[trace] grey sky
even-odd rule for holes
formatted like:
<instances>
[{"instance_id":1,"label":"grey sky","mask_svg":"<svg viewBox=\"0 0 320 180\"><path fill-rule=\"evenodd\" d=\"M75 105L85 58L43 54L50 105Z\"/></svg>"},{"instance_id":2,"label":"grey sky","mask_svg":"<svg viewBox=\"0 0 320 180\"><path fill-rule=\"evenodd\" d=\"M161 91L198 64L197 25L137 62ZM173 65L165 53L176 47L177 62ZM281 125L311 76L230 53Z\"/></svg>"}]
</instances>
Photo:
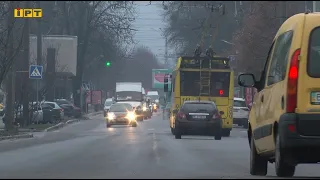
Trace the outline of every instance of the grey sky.
<instances>
[{"instance_id":1,"label":"grey sky","mask_svg":"<svg viewBox=\"0 0 320 180\"><path fill-rule=\"evenodd\" d=\"M165 47L165 39L162 35L161 28L165 28L165 23L161 15L162 11L161 7L162 9L161 3L163 2L157 1L153 1L151 5L149 5L149 1L141 1L136 3L138 7L137 10L138 15L134 24L134 28L138 30L135 35L134 39L138 44L136 45L142 45L147 47L156 55L158 59L161 63L164 61Z\"/></svg>"}]
</instances>

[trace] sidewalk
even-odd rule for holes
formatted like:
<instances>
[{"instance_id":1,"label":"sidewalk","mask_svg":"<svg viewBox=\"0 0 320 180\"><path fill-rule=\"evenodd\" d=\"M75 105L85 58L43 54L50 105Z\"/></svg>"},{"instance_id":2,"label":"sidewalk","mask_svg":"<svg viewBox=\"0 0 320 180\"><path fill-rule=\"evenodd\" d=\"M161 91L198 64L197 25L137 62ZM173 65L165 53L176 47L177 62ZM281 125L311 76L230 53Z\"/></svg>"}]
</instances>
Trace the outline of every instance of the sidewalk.
<instances>
[{"instance_id":1,"label":"sidewalk","mask_svg":"<svg viewBox=\"0 0 320 180\"><path fill-rule=\"evenodd\" d=\"M4 130L4 125L2 129L1 124L0 125L0 141L3 140L12 139L31 138L33 137L33 132L42 132L40 131L46 132L53 131L62 128L67 125L70 124L81 121L82 120L90 120L90 117L93 116L103 113L100 111L97 112L91 112L87 114L84 114L82 118L76 119L75 118L67 120L68 121L63 122L53 125L52 126L41 130L35 129L31 129L19 128L19 133L20 134L16 135L7 136Z\"/></svg>"}]
</instances>

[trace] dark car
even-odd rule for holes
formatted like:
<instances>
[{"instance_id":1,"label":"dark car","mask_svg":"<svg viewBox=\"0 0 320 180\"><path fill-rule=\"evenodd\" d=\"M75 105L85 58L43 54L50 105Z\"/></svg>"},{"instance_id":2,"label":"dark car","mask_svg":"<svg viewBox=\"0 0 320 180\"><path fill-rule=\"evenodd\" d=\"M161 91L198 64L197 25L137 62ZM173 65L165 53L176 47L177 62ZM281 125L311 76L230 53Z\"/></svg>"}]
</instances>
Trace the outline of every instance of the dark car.
<instances>
[{"instance_id":1,"label":"dark car","mask_svg":"<svg viewBox=\"0 0 320 180\"><path fill-rule=\"evenodd\" d=\"M65 99L58 99L54 101L57 103L63 110L64 108L64 112L65 116L71 117L75 117L77 118L81 116L81 109L78 107L77 107L71 102Z\"/></svg>"},{"instance_id":2,"label":"dark car","mask_svg":"<svg viewBox=\"0 0 320 180\"><path fill-rule=\"evenodd\" d=\"M215 140L221 140L222 132L222 120L221 116L223 112L219 112L214 102L208 101L185 101L178 112L176 116L174 133L176 139L181 139L181 135L185 134L189 131L201 132L202 135L204 131L206 135L207 134L214 135Z\"/></svg>"},{"instance_id":3,"label":"dark car","mask_svg":"<svg viewBox=\"0 0 320 180\"><path fill-rule=\"evenodd\" d=\"M113 125L132 125L130 126L135 127L137 126L136 115L131 105L129 106L128 104L124 103L118 103L111 105L106 117L106 127L108 128L112 126Z\"/></svg>"},{"instance_id":4,"label":"dark car","mask_svg":"<svg viewBox=\"0 0 320 180\"><path fill-rule=\"evenodd\" d=\"M44 105L47 105L52 107L51 111L52 115L53 119L54 117L55 122L59 122L64 119L64 109L59 106L56 102L51 102L45 101L47 102L43 102L41 105L43 110Z\"/></svg>"}]
</instances>

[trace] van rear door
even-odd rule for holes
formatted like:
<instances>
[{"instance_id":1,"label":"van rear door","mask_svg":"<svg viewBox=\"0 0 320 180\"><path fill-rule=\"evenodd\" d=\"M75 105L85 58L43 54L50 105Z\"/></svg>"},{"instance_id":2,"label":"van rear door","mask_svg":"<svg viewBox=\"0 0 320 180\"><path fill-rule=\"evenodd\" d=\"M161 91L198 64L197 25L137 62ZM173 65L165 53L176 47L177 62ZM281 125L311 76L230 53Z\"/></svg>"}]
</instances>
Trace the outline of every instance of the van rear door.
<instances>
[{"instance_id":1,"label":"van rear door","mask_svg":"<svg viewBox=\"0 0 320 180\"><path fill-rule=\"evenodd\" d=\"M305 15L305 20L300 57L299 70L298 89L297 110L296 112L300 114L311 113L320 113L320 20L319 22L320 17L320 13L313 13Z\"/></svg>"}]
</instances>

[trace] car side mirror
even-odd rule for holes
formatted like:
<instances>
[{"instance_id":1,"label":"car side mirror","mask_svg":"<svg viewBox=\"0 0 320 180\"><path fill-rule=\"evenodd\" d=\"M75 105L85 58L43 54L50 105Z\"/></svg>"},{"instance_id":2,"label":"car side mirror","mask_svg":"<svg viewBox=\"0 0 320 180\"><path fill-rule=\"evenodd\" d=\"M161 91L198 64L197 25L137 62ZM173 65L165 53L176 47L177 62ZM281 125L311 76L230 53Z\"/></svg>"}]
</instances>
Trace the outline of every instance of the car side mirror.
<instances>
[{"instance_id":1,"label":"car side mirror","mask_svg":"<svg viewBox=\"0 0 320 180\"><path fill-rule=\"evenodd\" d=\"M240 74L238 77L238 84L243 87L254 87L256 80L255 82L255 78L253 74Z\"/></svg>"},{"instance_id":2,"label":"car side mirror","mask_svg":"<svg viewBox=\"0 0 320 180\"><path fill-rule=\"evenodd\" d=\"M224 112L222 111L219 112L220 115L224 115Z\"/></svg>"}]
</instances>

